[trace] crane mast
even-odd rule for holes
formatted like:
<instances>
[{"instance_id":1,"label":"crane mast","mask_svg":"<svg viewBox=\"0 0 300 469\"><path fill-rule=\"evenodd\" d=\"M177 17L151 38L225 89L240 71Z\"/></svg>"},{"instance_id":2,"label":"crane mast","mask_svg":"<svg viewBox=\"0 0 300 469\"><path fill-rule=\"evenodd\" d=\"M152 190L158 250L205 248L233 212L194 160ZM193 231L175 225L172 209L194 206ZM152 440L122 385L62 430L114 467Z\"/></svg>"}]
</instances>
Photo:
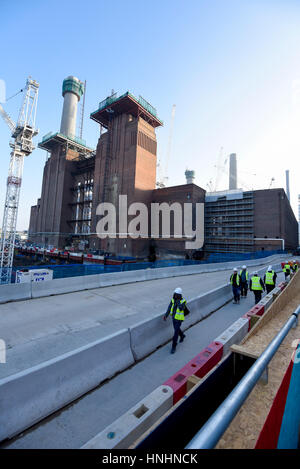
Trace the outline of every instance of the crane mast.
<instances>
[{"instance_id":1,"label":"crane mast","mask_svg":"<svg viewBox=\"0 0 300 469\"><path fill-rule=\"evenodd\" d=\"M169 136L168 141L167 153L166 156L165 168L163 171L162 163L159 161L157 165L159 171L158 180L156 184L157 188L164 188L166 183L168 179L168 168L171 150L172 139L174 122L175 113L176 109L175 103L172 107L171 120Z\"/></svg>"},{"instance_id":2,"label":"crane mast","mask_svg":"<svg viewBox=\"0 0 300 469\"><path fill-rule=\"evenodd\" d=\"M6 113L1 106L0 113L9 126L12 132L12 139L10 142L11 151L9 168L7 182L7 186L3 217L2 232L0 247L0 283L5 284L10 283L11 279L16 231L17 218L21 185L23 172L24 157L30 155L35 148L32 141L33 137L39 133L35 126L37 103L39 84L29 77L26 83L25 93L23 103L20 110L18 121L16 125Z\"/></svg>"}]
</instances>

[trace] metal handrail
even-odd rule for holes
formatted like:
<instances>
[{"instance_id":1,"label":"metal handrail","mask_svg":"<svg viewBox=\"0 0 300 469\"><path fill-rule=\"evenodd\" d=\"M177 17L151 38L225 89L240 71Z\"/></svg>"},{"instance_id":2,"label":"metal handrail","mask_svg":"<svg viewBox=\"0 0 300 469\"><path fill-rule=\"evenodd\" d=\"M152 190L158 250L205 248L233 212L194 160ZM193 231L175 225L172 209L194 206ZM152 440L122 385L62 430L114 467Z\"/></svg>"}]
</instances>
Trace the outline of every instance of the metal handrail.
<instances>
[{"instance_id":1,"label":"metal handrail","mask_svg":"<svg viewBox=\"0 0 300 469\"><path fill-rule=\"evenodd\" d=\"M300 310L300 304L292 315L276 336L230 394L188 444L185 449L210 449L214 448L247 398L276 352L284 339L290 330L297 321Z\"/></svg>"}]
</instances>

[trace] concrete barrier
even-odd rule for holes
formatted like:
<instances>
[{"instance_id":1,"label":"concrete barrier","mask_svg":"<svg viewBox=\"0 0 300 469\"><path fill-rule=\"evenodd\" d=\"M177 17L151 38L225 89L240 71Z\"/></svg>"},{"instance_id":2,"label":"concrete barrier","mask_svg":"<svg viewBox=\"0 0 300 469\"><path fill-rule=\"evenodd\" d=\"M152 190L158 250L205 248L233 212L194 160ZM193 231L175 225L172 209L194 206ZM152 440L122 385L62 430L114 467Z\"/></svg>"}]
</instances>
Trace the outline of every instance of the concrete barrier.
<instances>
[{"instance_id":1,"label":"concrete barrier","mask_svg":"<svg viewBox=\"0 0 300 469\"><path fill-rule=\"evenodd\" d=\"M117 272L105 274L99 274L99 287L103 287L122 284L137 282L146 280L145 269L137 270L122 272Z\"/></svg>"},{"instance_id":2,"label":"concrete barrier","mask_svg":"<svg viewBox=\"0 0 300 469\"><path fill-rule=\"evenodd\" d=\"M263 296L262 300L257 304L265 306L264 307L264 313L267 310L272 303L273 301L273 296L271 292L264 297Z\"/></svg>"},{"instance_id":3,"label":"concrete barrier","mask_svg":"<svg viewBox=\"0 0 300 469\"><path fill-rule=\"evenodd\" d=\"M188 380L193 377L197 379L203 378L221 359L223 355L223 344L216 342L212 342L197 355L166 381L162 384L170 386L173 390L173 406L186 395L188 388Z\"/></svg>"},{"instance_id":4,"label":"concrete barrier","mask_svg":"<svg viewBox=\"0 0 300 469\"><path fill-rule=\"evenodd\" d=\"M230 346L234 344L238 344L241 342L248 332L249 324L249 318L241 317L236 321L220 335L213 341L223 343L223 358L230 352Z\"/></svg>"},{"instance_id":5,"label":"concrete barrier","mask_svg":"<svg viewBox=\"0 0 300 469\"><path fill-rule=\"evenodd\" d=\"M256 313L256 310L251 309L241 317L244 318L248 320L248 332L253 328L256 323L259 319L260 315L259 317Z\"/></svg>"},{"instance_id":6,"label":"concrete barrier","mask_svg":"<svg viewBox=\"0 0 300 469\"><path fill-rule=\"evenodd\" d=\"M167 321L163 321L163 313L149 320L142 321L134 326L130 327L131 343L132 351L135 359L138 360L143 358L151 353L157 348L171 339L173 335L173 329L170 316ZM231 285L223 285L222 287L215 289L188 302L188 306L190 313L183 322L182 330L185 330L225 304L231 299L232 295Z\"/></svg>"},{"instance_id":7,"label":"concrete barrier","mask_svg":"<svg viewBox=\"0 0 300 469\"><path fill-rule=\"evenodd\" d=\"M46 362L0 380L0 441L12 437L76 399L97 386L106 379L131 366L134 362L130 347L130 338L128 330L123 330L117 333Z\"/></svg>"},{"instance_id":8,"label":"concrete barrier","mask_svg":"<svg viewBox=\"0 0 300 469\"><path fill-rule=\"evenodd\" d=\"M234 266L241 267L232 261L228 263L221 263L184 266L166 267L151 269L145 269L133 271L118 272L106 274L100 274L51 280L45 286L43 281L37 285L28 284L28 288L21 284L3 285L0 286L0 304L12 301L28 299L73 292L102 287L163 278L214 272L229 270ZM247 262L247 267L258 266L267 262L271 264L276 255L271 257ZM277 271L281 271L281 264L276 264L272 268ZM260 275L264 274L266 269L264 268L259 271Z\"/></svg>"},{"instance_id":9,"label":"concrete barrier","mask_svg":"<svg viewBox=\"0 0 300 469\"><path fill-rule=\"evenodd\" d=\"M9 302L10 301L23 300L30 299L31 297L31 284L29 283L22 283L18 284L0 285L0 304Z\"/></svg>"},{"instance_id":10,"label":"concrete barrier","mask_svg":"<svg viewBox=\"0 0 300 469\"><path fill-rule=\"evenodd\" d=\"M172 407L173 403L173 390L167 385L160 386L138 403L127 412L84 445L81 449L126 449Z\"/></svg>"},{"instance_id":11,"label":"concrete barrier","mask_svg":"<svg viewBox=\"0 0 300 469\"><path fill-rule=\"evenodd\" d=\"M216 288L189 301L188 304L191 314L187 316L182 328L185 329L198 322L202 319L208 316L209 314L222 306L232 299L232 288L230 284L225 284L218 288Z\"/></svg>"},{"instance_id":12,"label":"concrete barrier","mask_svg":"<svg viewBox=\"0 0 300 469\"><path fill-rule=\"evenodd\" d=\"M273 302L277 296L281 293L281 288L277 287L276 287L269 293L271 293L273 297Z\"/></svg>"},{"instance_id":13,"label":"concrete barrier","mask_svg":"<svg viewBox=\"0 0 300 469\"><path fill-rule=\"evenodd\" d=\"M80 276L76 277L72 277L59 279L55 279L51 281L38 283L32 283L31 286L32 298L37 298L49 296L54 295L67 293L84 290L89 287L85 286L87 284L85 276Z\"/></svg>"}]
</instances>

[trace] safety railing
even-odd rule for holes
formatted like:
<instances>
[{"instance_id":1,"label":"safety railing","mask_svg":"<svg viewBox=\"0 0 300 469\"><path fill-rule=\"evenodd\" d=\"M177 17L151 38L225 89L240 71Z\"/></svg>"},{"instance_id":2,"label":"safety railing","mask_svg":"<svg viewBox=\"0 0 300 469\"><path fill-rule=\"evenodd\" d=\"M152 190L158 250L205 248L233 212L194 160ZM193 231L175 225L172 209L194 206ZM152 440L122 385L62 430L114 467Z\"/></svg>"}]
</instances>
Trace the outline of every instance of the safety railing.
<instances>
[{"instance_id":1,"label":"safety railing","mask_svg":"<svg viewBox=\"0 0 300 469\"><path fill-rule=\"evenodd\" d=\"M288 333L293 326L297 325L298 317L300 310L300 304L292 315L269 345L248 371L239 383L199 431L187 445L185 449L210 449L214 448L228 427L256 384Z\"/></svg>"}]
</instances>

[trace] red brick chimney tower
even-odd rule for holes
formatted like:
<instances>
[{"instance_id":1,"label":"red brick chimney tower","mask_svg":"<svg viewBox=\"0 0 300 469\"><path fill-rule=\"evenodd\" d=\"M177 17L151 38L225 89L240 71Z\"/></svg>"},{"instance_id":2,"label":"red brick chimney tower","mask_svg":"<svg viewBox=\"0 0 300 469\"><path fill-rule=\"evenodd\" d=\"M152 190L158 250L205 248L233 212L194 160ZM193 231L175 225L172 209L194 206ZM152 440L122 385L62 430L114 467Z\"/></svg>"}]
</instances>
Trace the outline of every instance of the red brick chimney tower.
<instances>
[{"instance_id":1,"label":"red brick chimney tower","mask_svg":"<svg viewBox=\"0 0 300 469\"><path fill-rule=\"evenodd\" d=\"M157 117L155 109L141 97L137 98L127 92L118 98L115 94L107 98L99 104L99 109L91 114L91 118L107 130L99 139L97 149L95 163L92 224L92 232L96 233L96 226L99 218L96 214L97 206L103 202L112 202L118 211L118 205L119 195L127 195L128 206L133 202L151 203L152 192L156 187L157 142L155 133L155 129L163 124ZM118 254L130 252L131 239L111 239L101 240L95 236L90 245Z\"/></svg>"}]
</instances>

